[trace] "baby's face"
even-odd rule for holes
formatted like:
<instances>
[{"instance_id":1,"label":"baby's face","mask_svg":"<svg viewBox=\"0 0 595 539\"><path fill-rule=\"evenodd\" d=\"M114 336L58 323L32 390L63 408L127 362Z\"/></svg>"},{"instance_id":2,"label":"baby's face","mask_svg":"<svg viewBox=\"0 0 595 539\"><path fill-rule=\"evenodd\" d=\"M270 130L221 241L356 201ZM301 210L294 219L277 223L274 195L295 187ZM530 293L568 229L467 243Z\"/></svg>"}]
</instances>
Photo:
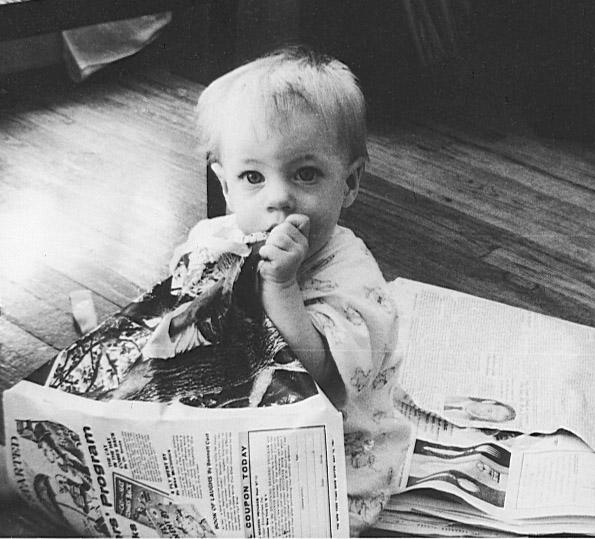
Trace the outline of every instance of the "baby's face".
<instances>
[{"instance_id":1,"label":"baby's face","mask_svg":"<svg viewBox=\"0 0 595 539\"><path fill-rule=\"evenodd\" d=\"M235 214L240 228L246 234L262 231L269 231L292 214L306 215L310 219L309 254L316 252L328 241L338 221L341 209L350 205L357 194L362 163L349 163L345 151L341 151L334 137L329 136L329 132L322 120L313 114L304 112L295 112L287 119L272 127L265 121L266 115L257 108L244 107L235 110L222 125L219 162L212 166L221 181L228 205Z\"/></svg>"}]
</instances>

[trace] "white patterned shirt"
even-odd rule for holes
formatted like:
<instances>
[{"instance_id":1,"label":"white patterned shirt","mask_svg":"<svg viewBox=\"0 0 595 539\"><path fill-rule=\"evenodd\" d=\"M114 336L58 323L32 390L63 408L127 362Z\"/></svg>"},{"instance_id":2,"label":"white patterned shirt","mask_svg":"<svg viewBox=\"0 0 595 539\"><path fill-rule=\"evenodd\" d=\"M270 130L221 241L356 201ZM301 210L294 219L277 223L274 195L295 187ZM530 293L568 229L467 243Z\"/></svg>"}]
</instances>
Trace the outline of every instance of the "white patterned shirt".
<instances>
[{"instance_id":1,"label":"white patterned shirt","mask_svg":"<svg viewBox=\"0 0 595 539\"><path fill-rule=\"evenodd\" d=\"M397 492L410 433L409 423L394 409L393 399L400 394L397 378L399 361L395 351L398 319L394 300L387 284L373 256L362 241L349 229L337 226L326 245L302 264L298 271L298 282L306 308L316 329L324 336L345 386L347 399L343 409L348 491L350 506L350 522L353 534L374 523L380 511L391 495ZM200 222L190 233L188 241L177 249L172 264L173 268L181 255L192 251L210 235L239 242L243 236L236 223L233 214Z\"/></svg>"}]
</instances>

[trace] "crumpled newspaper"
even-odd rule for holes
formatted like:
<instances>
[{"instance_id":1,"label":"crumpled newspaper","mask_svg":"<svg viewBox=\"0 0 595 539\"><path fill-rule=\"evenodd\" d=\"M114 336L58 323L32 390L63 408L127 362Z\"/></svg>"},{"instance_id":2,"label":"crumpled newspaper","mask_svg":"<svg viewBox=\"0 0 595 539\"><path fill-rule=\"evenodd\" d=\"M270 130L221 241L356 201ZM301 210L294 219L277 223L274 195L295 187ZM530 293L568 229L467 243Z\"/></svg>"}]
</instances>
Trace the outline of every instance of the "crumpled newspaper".
<instances>
[{"instance_id":1,"label":"crumpled newspaper","mask_svg":"<svg viewBox=\"0 0 595 539\"><path fill-rule=\"evenodd\" d=\"M189 405L201 407L227 407L264 406L297 402L318 392L316 385L263 311L257 292L258 281L257 277L258 251L264 237L252 236L239 245L206 242L192 252L182 256L172 276L156 285L148 292L57 355L48 382L50 387L100 400L118 399L167 402L177 400Z\"/></svg>"}]
</instances>

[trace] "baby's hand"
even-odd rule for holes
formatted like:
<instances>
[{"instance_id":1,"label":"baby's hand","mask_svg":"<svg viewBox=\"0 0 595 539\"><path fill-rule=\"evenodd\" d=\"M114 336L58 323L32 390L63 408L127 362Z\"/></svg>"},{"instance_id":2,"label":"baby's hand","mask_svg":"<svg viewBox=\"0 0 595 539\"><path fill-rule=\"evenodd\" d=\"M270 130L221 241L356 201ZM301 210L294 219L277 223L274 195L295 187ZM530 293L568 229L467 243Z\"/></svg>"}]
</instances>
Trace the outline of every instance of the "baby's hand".
<instances>
[{"instance_id":1,"label":"baby's hand","mask_svg":"<svg viewBox=\"0 0 595 539\"><path fill-rule=\"evenodd\" d=\"M287 217L285 221L272 230L265 244L261 248L259 252L262 260L259 264L259 273L263 281L283 285L289 285L295 282L298 269L306 257L309 248L308 237L310 224L308 216L298 214L292 214Z\"/></svg>"}]
</instances>

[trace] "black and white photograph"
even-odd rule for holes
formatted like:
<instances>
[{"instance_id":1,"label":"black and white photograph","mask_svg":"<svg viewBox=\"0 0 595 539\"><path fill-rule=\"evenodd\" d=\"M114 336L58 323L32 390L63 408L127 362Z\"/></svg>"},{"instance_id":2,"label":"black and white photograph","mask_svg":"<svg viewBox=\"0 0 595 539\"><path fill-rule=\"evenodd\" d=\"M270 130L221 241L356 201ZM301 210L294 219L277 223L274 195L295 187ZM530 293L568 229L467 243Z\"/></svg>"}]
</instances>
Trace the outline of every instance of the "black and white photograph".
<instances>
[{"instance_id":1,"label":"black and white photograph","mask_svg":"<svg viewBox=\"0 0 595 539\"><path fill-rule=\"evenodd\" d=\"M595 536L595 391L595 97L595 1L577 0L0 0L0 537L142 537L207 536L366 537ZM42 434L83 471L76 480L58 475L35 485L20 446L53 456ZM119 486L161 493L169 508L148 514L149 502L137 502L134 512L115 510ZM67 499L71 511L52 519L34 494L39 486L56 509ZM306 479L292 454L319 462ZM251 452L250 432L268 432ZM37 424L26 440L19 429L27 421ZM56 430L41 427L67 424L68 440ZM304 433L315 428L317 447Z\"/></svg>"}]
</instances>

